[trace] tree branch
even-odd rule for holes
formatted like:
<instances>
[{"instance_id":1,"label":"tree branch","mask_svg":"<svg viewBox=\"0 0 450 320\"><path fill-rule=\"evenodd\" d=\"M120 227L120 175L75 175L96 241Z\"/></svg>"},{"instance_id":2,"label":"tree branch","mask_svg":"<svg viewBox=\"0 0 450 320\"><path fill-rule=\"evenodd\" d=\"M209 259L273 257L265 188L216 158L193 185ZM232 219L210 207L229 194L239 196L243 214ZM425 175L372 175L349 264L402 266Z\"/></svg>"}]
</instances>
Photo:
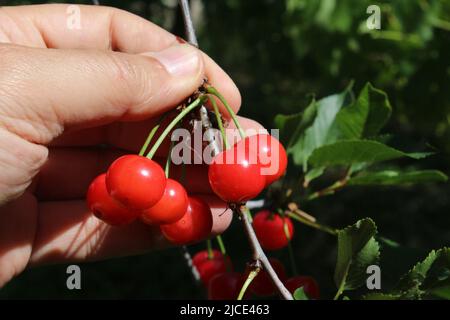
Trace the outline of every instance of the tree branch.
<instances>
[{"instance_id":1,"label":"tree branch","mask_svg":"<svg viewBox=\"0 0 450 320\"><path fill-rule=\"evenodd\" d=\"M186 35L187 39L190 44L195 46L198 47L198 43L196 35L195 30L191 16L190 11L188 0L181 0L179 1L184 21Z\"/></svg>"},{"instance_id":2,"label":"tree branch","mask_svg":"<svg viewBox=\"0 0 450 320\"><path fill-rule=\"evenodd\" d=\"M195 30L190 12L190 9L188 0L179 0L179 5L180 5L184 23L186 36L189 43L194 46L198 48L198 41L196 35ZM212 156L216 155L220 152L220 148L217 142L214 137L213 131L211 130L212 124L209 118L207 109L203 104L199 109L199 114L202 126L206 133L205 136L206 141L210 145L212 152Z\"/></svg>"},{"instance_id":3,"label":"tree branch","mask_svg":"<svg viewBox=\"0 0 450 320\"><path fill-rule=\"evenodd\" d=\"M249 220L247 213L248 209L244 206L240 207L236 208L236 211L243 222L247 237L253 252L253 258L255 262L261 262L262 266L269 276L282 297L286 300L294 300L292 295L279 278L275 271L271 265L261 246L253 228Z\"/></svg>"}]
</instances>

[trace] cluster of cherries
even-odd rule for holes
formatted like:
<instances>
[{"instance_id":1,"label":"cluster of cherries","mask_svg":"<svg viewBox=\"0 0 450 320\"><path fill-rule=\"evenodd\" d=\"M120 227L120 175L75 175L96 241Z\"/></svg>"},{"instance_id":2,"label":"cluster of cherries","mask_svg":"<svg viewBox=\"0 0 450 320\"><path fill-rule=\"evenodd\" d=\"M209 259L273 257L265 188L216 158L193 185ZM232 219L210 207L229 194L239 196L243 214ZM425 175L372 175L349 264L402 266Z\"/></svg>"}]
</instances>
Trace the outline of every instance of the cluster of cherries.
<instances>
[{"instance_id":1,"label":"cluster of cherries","mask_svg":"<svg viewBox=\"0 0 450 320\"><path fill-rule=\"evenodd\" d=\"M95 178L89 187L87 194L87 201L89 209L93 212L96 217L111 225L118 226L128 224L139 218L144 222L151 225L160 225L161 230L167 239L176 244L182 244L200 240L205 238L210 234L212 227L212 215L208 204L200 198L188 196L187 192L183 186L175 180L166 177L164 172L160 165L148 158L136 155L126 155L117 159L111 164L106 173Z\"/></svg>"},{"instance_id":2,"label":"cluster of cherries","mask_svg":"<svg viewBox=\"0 0 450 320\"><path fill-rule=\"evenodd\" d=\"M197 253L193 259L193 263L199 274L201 282L208 289L208 299L213 300L231 300L236 299L250 271L249 268L243 273L233 271L233 266L229 257L216 250L209 252L205 250ZM273 258L269 258L270 263L280 279L291 293L294 293L296 289L302 287L307 296L311 299L319 299L320 295L319 287L315 279L309 276L296 276L288 278L283 264L277 259ZM251 283L244 297L249 299L249 294L259 297L269 297L275 295L277 291L270 277L265 270L261 270Z\"/></svg>"},{"instance_id":3,"label":"cluster of cherries","mask_svg":"<svg viewBox=\"0 0 450 320\"><path fill-rule=\"evenodd\" d=\"M87 200L88 206L95 216L109 224L117 226L128 224L139 218L146 224L159 225L164 236L174 244L185 244L205 239L210 234L212 227L212 213L206 202L199 198L189 196L184 187L174 179L167 178L161 166L151 159L137 155L125 155L114 161L105 173L94 179L87 192ZM218 154L209 166L208 177L212 189L220 198L228 203L240 204L258 195L265 187L281 177L286 170L287 158L284 148L275 138L266 134L258 134L244 139L237 143L233 147ZM283 227L283 220L278 216L266 215L267 219L257 216L254 223L256 231L264 248L277 249L284 246L287 242ZM274 160L277 165L271 174L264 175L262 170L274 164ZM288 221L289 230L293 233L292 223ZM272 243L266 237L271 237L276 243ZM264 229L273 229L268 234ZM273 147L277 148L276 153L272 152ZM277 155L276 159L272 159L272 154Z\"/></svg>"}]
</instances>

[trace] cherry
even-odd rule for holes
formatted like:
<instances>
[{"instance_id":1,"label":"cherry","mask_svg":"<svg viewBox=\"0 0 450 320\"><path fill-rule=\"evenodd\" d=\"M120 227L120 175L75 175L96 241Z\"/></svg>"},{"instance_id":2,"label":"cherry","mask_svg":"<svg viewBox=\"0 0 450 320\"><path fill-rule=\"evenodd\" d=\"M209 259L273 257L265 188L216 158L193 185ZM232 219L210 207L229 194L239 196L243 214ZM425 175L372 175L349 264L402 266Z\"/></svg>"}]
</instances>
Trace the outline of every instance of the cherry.
<instances>
[{"instance_id":1,"label":"cherry","mask_svg":"<svg viewBox=\"0 0 450 320\"><path fill-rule=\"evenodd\" d=\"M148 209L144 210L141 217L142 221L148 224L166 224L176 222L184 216L188 206L188 196L184 187L176 181L172 179L167 179L167 181L164 193L161 199L153 206Z\"/></svg>"},{"instance_id":2,"label":"cherry","mask_svg":"<svg viewBox=\"0 0 450 320\"><path fill-rule=\"evenodd\" d=\"M265 297L273 295L277 292L276 288L273 283L268 273L263 268L253 280L249 288L251 292L258 296ZM285 281L287 277L286 276L286 272L284 267L282 263L277 259L273 258L269 258L269 261L281 281Z\"/></svg>"},{"instance_id":3,"label":"cherry","mask_svg":"<svg viewBox=\"0 0 450 320\"><path fill-rule=\"evenodd\" d=\"M320 297L320 292L318 284L315 280L315 279L309 276L296 276L287 280L285 283L286 288L293 294L298 288L303 287L303 289L307 296L312 299L319 299Z\"/></svg>"},{"instance_id":4,"label":"cherry","mask_svg":"<svg viewBox=\"0 0 450 320\"><path fill-rule=\"evenodd\" d=\"M212 250L212 257L209 257L208 251L204 250L197 253L193 258L193 264L196 268L199 273L202 283L207 287L211 278L218 274L224 273L232 270L232 265L230 260L228 256L224 256L220 251L216 250Z\"/></svg>"},{"instance_id":5,"label":"cherry","mask_svg":"<svg viewBox=\"0 0 450 320\"><path fill-rule=\"evenodd\" d=\"M233 272L226 272L215 276L210 280L208 288L208 300L236 300L243 285L245 281L245 277L241 273Z\"/></svg>"},{"instance_id":6,"label":"cherry","mask_svg":"<svg viewBox=\"0 0 450 320\"><path fill-rule=\"evenodd\" d=\"M288 160L285 148L283 146L277 139L270 135L266 134L258 134L247 137L236 144L236 148L244 148L243 152L249 153L251 155L256 155L256 161L260 164L263 169L260 173L265 176L267 186L280 178L286 171Z\"/></svg>"},{"instance_id":7,"label":"cherry","mask_svg":"<svg viewBox=\"0 0 450 320\"><path fill-rule=\"evenodd\" d=\"M286 217L283 218L279 215L275 213L272 213L268 210L264 210L259 212L254 216L253 223L253 227L262 247L267 250L275 250L280 249L288 245L289 240L286 235L284 225L286 222L288 233L291 239L294 233L294 228L290 218Z\"/></svg>"},{"instance_id":8,"label":"cherry","mask_svg":"<svg viewBox=\"0 0 450 320\"><path fill-rule=\"evenodd\" d=\"M87 192L87 203L88 207L96 217L111 225L124 225L130 223L139 216L140 212L129 209L123 206L115 200L108 194L105 181L106 174L101 174L92 181Z\"/></svg>"},{"instance_id":9,"label":"cherry","mask_svg":"<svg viewBox=\"0 0 450 320\"><path fill-rule=\"evenodd\" d=\"M249 162L249 155L238 153L234 147L217 155L209 166L208 174L209 182L213 191L217 195L223 200L229 203L242 203L255 197L265 188L265 177L261 175L261 168L259 164Z\"/></svg>"},{"instance_id":10,"label":"cherry","mask_svg":"<svg viewBox=\"0 0 450 320\"><path fill-rule=\"evenodd\" d=\"M129 208L140 210L147 209L156 204L163 196L166 184L166 178L163 170L157 163L145 157L134 155L125 155L114 161L109 168L106 175L106 184L109 194L115 199L124 205Z\"/></svg>"},{"instance_id":11,"label":"cherry","mask_svg":"<svg viewBox=\"0 0 450 320\"><path fill-rule=\"evenodd\" d=\"M164 236L170 241L175 244L185 244L202 240L206 238L211 233L213 221L212 220L212 213L207 203L200 198L192 197L188 197L188 206L186 211L182 218L174 223L161 225L161 230Z\"/></svg>"}]
</instances>

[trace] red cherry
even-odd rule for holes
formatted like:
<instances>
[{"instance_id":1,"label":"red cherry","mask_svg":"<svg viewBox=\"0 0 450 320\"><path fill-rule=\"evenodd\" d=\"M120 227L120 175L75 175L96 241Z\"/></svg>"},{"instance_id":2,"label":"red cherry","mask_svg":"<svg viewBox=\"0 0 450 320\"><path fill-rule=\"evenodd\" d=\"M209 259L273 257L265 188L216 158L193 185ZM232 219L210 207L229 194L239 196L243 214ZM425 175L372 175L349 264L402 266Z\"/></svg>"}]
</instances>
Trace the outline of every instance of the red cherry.
<instances>
[{"instance_id":1,"label":"red cherry","mask_svg":"<svg viewBox=\"0 0 450 320\"><path fill-rule=\"evenodd\" d=\"M248 154L239 153L234 147L217 155L209 166L208 174L209 182L213 191L217 195L223 200L230 203L242 203L255 197L265 188L265 177L261 175L261 166L255 162L250 162Z\"/></svg>"},{"instance_id":2,"label":"red cherry","mask_svg":"<svg viewBox=\"0 0 450 320\"><path fill-rule=\"evenodd\" d=\"M167 179L166 187L162 198L153 206L143 211L141 218L146 224L166 224L176 222L184 216L188 206L188 196L184 187L176 181L172 179Z\"/></svg>"},{"instance_id":3,"label":"red cherry","mask_svg":"<svg viewBox=\"0 0 450 320\"><path fill-rule=\"evenodd\" d=\"M261 270L252 282L250 286L250 290L257 296L265 297L273 295L277 292L276 287L274 286L270 276L265 270ZM269 258L269 261L281 281L286 281L286 272L284 267L282 263L277 259L273 258Z\"/></svg>"},{"instance_id":4,"label":"red cherry","mask_svg":"<svg viewBox=\"0 0 450 320\"><path fill-rule=\"evenodd\" d=\"M127 207L134 209L141 210L147 209L156 204L163 196L166 184L166 178L163 170L157 163L145 157L134 155L126 155L119 158L112 163L107 172L106 180L106 184L109 194L115 199Z\"/></svg>"},{"instance_id":5,"label":"red cherry","mask_svg":"<svg viewBox=\"0 0 450 320\"><path fill-rule=\"evenodd\" d=\"M286 288L293 294L298 288L303 287L303 289L307 296L312 299L316 299L316 300L320 298L320 292L318 284L315 280L315 279L309 276L296 276L287 280L285 283Z\"/></svg>"},{"instance_id":6,"label":"red cherry","mask_svg":"<svg viewBox=\"0 0 450 320\"><path fill-rule=\"evenodd\" d=\"M88 189L87 194L87 203L88 207L96 217L111 225L124 225L130 223L139 216L140 212L126 208L112 198L107 191L105 181L106 174L101 174L93 180Z\"/></svg>"},{"instance_id":7,"label":"red cherry","mask_svg":"<svg viewBox=\"0 0 450 320\"><path fill-rule=\"evenodd\" d=\"M226 272L215 276L210 280L208 288L208 300L236 300L238 296L243 284L245 280L244 276L240 273L234 272Z\"/></svg>"},{"instance_id":8,"label":"red cherry","mask_svg":"<svg viewBox=\"0 0 450 320\"><path fill-rule=\"evenodd\" d=\"M288 161L286 151L282 144L277 139L270 135L266 134L256 134L258 135L249 136L237 143L235 148L244 148L245 152L257 157L257 160L263 169L260 173L265 176L266 182L266 186L269 185L283 176L286 170Z\"/></svg>"},{"instance_id":9,"label":"red cherry","mask_svg":"<svg viewBox=\"0 0 450 320\"><path fill-rule=\"evenodd\" d=\"M220 251L214 250L212 252L212 257L210 258L207 250L205 250L197 253L193 258L193 264L196 268L199 273L201 281L207 287L211 278L218 274L224 273L232 270L232 265L230 260L228 256L224 256Z\"/></svg>"},{"instance_id":10,"label":"red cherry","mask_svg":"<svg viewBox=\"0 0 450 320\"><path fill-rule=\"evenodd\" d=\"M254 216L253 223L253 227L262 247L267 250L275 250L280 249L288 245L289 240L286 235L284 228L285 222L291 239L294 233L294 228L290 218L286 217L283 218L279 215L275 213L272 214L269 210L264 210L259 212Z\"/></svg>"},{"instance_id":11,"label":"red cherry","mask_svg":"<svg viewBox=\"0 0 450 320\"><path fill-rule=\"evenodd\" d=\"M211 210L206 202L199 198L193 197L189 197L187 210L181 219L171 224L165 224L160 227L163 234L168 240L175 244L185 244L202 240L206 238L211 232L213 223Z\"/></svg>"}]
</instances>

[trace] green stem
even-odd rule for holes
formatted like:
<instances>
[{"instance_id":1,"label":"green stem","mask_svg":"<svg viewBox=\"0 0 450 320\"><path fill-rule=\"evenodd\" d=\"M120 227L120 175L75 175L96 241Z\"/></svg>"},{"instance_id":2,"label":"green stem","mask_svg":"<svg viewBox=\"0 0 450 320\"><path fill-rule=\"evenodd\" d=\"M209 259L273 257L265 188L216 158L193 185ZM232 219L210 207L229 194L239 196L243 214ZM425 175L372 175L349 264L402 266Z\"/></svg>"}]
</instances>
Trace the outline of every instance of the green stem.
<instances>
[{"instance_id":1,"label":"green stem","mask_svg":"<svg viewBox=\"0 0 450 320\"><path fill-rule=\"evenodd\" d=\"M284 221L283 227L285 235L288 240L288 249L289 259L291 264L291 268L293 273L293 275L297 275L298 273L297 265L296 264L293 249L291 241L291 235L288 228L286 221ZM285 216L284 212L280 209L281 210L278 210L282 217L284 218Z\"/></svg>"},{"instance_id":2,"label":"green stem","mask_svg":"<svg viewBox=\"0 0 450 320\"><path fill-rule=\"evenodd\" d=\"M165 119L168 115L170 113L164 113L159 119L157 123L158 124L154 126L150 132L146 140L139 153L140 156L143 156L148 147L148 146L159 128L161 124Z\"/></svg>"},{"instance_id":3,"label":"green stem","mask_svg":"<svg viewBox=\"0 0 450 320\"><path fill-rule=\"evenodd\" d=\"M342 281L333 299L334 300L338 300L342 293L343 293L344 289L344 287L345 281Z\"/></svg>"},{"instance_id":4,"label":"green stem","mask_svg":"<svg viewBox=\"0 0 450 320\"><path fill-rule=\"evenodd\" d=\"M212 243L210 239L208 239L207 241L206 239L207 249L208 255L208 259L213 259L213 256Z\"/></svg>"},{"instance_id":5,"label":"green stem","mask_svg":"<svg viewBox=\"0 0 450 320\"><path fill-rule=\"evenodd\" d=\"M165 165L165 172L166 178L169 178L170 169L171 159L171 155L174 144L174 141L171 141L168 154Z\"/></svg>"},{"instance_id":6,"label":"green stem","mask_svg":"<svg viewBox=\"0 0 450 320\"><path fill-rule=\"evenodd\" d=\"M144 144L140 150L139 155L142 156L143 156L145 152L153 137L159 128L160 126L160 124L157 124L157 125L153 127L148 136Z\"/></svg>"},{"instance_id":7,"label":"green stem","mask_svg":"<svg viewBox=\"0 0 450 320\"><path fill-rule=\"evenodd\" d=\"M220 100L227 110L234 123L236 127L239 131L241 138L245 138L245 133L240 124L235 113L224 97L214 88L214 87L210 86L207 88L207 92L215 96Z\"/></svg>"},{"instance_id":8,"label":"green stem","mask_svg":"<svg viewBox=\"0 0 450 320\"><path fill-rule=\"evenodd\" d=\"M351 167L346 170L345 176L342 179L337 181L330 186L327 187L321 190L315 192L310 195L305 199L308 201L313 200L323 196L334 194L337 191L343 188L347 185L347 183L350 178L352 173L351 171Z\"/></svg>"},{"instance_id":9,"label":"green stem","mask_svg":"<svg viewBox=\"0 0 450 320\"><path fill-rule=\"evenodd\" d=\"M319 224L315 222L310 221L302 217L290 212L285 213L291 218L299 222L311 227L330 234L335 236L337 235L337 231L330 227Z\"/></svg>"},{"instance_id":10,"label":"green stem","mask_svg":"<svg viewBox=\"0 0 450 320\"><path fill-rule=\"evenodd\" d=\"M224 129L222 120L220 112L216 102L214 96L213 97L209 97L209 101L211 101L219 128L221 133L222 138L225 149L227 149L229 148L229 144L228 140L226 136L226 133Z\"/></svg>"},{"instance_id":11,"label":"green stem","mask_svg":"<svg viewBox=\"0 0 450 320\"><path fill-rule=\"evenodd\" d=\"M201 96L202 97L199 97L188 106L179 113L166 128L150 150L146 157L150 159L152 159L157 150L167 136L170 132L176 125L179 121L180 121L190 112L198 106L204 101L205 97Z\"/></svg>"},{"instance_id":12,"label":"green stem","mask_svg":"<svg viewBox=\"0 0 450 320\"><path fill-rule=\"evenodd\" d=\"M223 255L224 255L228 254L226 253L226 249L222 238L221 235L217 235L216 238L216 240L219 246L220 250Z\"/></svg>"},{"instance_id":13,"label":"green stem","mask_svg":"<svg viewBox=\"0 0 450 320\"><path fill-rule=\"evenodd\" d=\"M242 300L244 296L246 291L251 283L258 274L260 272L260 268L254 268L249 274L241 289L237 298L237 300Z\"/></svg>"}]
</instances>

